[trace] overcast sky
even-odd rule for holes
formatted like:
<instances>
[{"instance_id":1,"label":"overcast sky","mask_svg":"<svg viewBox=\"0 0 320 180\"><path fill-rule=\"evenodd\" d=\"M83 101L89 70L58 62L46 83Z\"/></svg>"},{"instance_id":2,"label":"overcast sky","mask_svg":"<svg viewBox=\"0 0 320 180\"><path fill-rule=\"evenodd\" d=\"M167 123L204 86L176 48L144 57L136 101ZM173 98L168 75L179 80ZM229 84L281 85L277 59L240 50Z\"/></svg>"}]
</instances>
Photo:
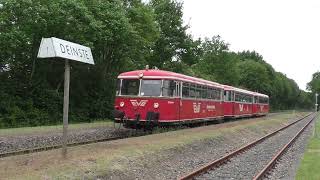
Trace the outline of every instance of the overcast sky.
<instances>
[{"instance_id":1,"label":"overcast sky","mask_svg":"<svg viewBox=\"0 0 320 180\"><path fill-rule=\"evenodd\" d=\"M211 37L215 35L220 35L222 39L231 44L230 49L233 51L254 50L261 54L267 62L271 64L276 70L285 74L296 81L301 89L306 89L306 83L310 81L313 73L320 70L320 0L180 0L184 2L184 21L191 26L189 31L195 38L202 37Z\"/></svg>"}]
</instances>

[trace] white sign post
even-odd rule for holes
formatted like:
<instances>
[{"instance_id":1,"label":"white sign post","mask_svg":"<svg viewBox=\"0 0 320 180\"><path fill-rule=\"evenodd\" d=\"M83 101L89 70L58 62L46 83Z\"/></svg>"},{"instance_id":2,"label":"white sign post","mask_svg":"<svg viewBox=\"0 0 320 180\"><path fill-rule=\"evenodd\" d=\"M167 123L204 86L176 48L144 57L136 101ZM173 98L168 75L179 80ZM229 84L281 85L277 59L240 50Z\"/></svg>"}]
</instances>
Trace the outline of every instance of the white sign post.
<instances>
[{"instance_id":1,"label":"white sign post","mask_svg":"<svg viewBox=\"0 0 320 180\"><path fill-rule=\"evenodd\" d=\"M91 48L87 47L67 41L60 39L52 37L53 38L42 38L40 46L38 53L38 58L48 58L59 57L65 59L65 63L64 86L64 93L63 116L63 122L62 153L63 157L66 158L67 152L67 140L68 122L69 100L70 73L70 67L69 60L72 60L90 64L94 64L93 55L92 57Z\"/></svg>"}]
</instances>

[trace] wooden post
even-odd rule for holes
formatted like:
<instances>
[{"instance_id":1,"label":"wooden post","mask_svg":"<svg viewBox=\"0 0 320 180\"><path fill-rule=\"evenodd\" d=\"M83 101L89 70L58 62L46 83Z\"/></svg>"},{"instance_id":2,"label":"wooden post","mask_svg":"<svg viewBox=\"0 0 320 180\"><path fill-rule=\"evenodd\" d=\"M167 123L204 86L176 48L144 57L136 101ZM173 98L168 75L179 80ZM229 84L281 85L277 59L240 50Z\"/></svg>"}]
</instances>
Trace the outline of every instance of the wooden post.
<instances>
[{"instance_id":1,"label":"wooden post","mask_svg":"<svg viewBox=\"0 0 320 180\"><path fill-rule=\"evenodd\" d=\"M67 136L68 124L68 120L69 102L69 95L70 77L70 69L69 60L67 59L65 60L65 64L64 89L64 97L63 114L63 132L62 143L63 141L62 148L62 154L65 159L67 155L67 141L68 137Z\"/></svg>"}]
</instances>

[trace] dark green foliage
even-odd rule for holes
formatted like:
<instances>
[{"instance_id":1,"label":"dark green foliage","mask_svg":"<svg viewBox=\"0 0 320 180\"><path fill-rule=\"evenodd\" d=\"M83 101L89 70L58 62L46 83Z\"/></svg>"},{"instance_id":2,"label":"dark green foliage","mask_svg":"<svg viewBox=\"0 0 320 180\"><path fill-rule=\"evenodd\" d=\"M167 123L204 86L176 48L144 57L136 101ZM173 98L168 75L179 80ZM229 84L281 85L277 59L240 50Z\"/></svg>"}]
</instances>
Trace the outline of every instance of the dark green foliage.
<instances>
[{"instance_id":1,"label":"dark green foliage","mask_svg":"<svg viewBox=\"0 0 320 180\"><path fill-rule=\"evenodd\" d=\"M272 66L266 63L261 55L253 51L246 51L237 53L229 51L229 44L223 41L220 36L215 36L210 39L194 40L186 31L189 27L183 24L183 4L174 0L151 0L148 5L139 0L54 0L0 0L0 128L7 127L32 126L60 123L62 118L63 84L64 61L59 59L37 59L37 54L40 43L42 37L56 37L88 46L92 49L95 62L94 66L73 62L71 64L70 111L70 122L88 121L98 118L109 118L113 106L115 91L115 83L117 75L122 72L142 68L147 64L166 70L174 71L252 90L271 95L271 104L273 109L308 108L312 103L312 95L300 90L294 81L275 71ZM309 83L309 89L315 92L320 90L320 76L315 74L312 82Z\"/></svg>"},{"instance_id":2,"label":"dark green foliage","mask_svg":"<svg viewBox=\"0 0 320 180\"><path fill-rule=\"evenodd\" d=\"M320 94L320 72L319 71L315 72L312 76L312 80L307 84L307 88L310 92L311 91L310 95L309 95L311 99L315 99L315 95L316 93L318 94L317 99L317 103L320 104L319 98Z\"/></svg>"}]
</instances>

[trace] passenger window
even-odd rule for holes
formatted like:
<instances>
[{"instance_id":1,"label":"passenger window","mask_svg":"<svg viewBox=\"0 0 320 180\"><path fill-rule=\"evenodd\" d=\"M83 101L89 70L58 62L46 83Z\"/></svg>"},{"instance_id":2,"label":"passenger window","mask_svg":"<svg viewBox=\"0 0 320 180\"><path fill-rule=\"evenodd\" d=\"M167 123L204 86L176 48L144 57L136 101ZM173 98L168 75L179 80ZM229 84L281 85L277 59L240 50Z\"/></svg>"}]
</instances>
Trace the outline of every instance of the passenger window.
<instances>
[{"instance_id":1,"label":"passenger window","mask_svg":"<svg viewBox=\"0 0 320 180\"><path fill-rule=\"evenodd\" d=\"M225 101L230 101L231 97L230 99L230 91L224 91Z\"/></svg>"},{"instance_id":2,"label":"passenger window","mask_svg":"<svg viewBox=\"0 0 320 180\"><path fill-rule=\"evenodd\" d=\"M175 82L172 80L164 80L163 83L162 91L162 95L166 97L173 97L175 95L176 87L176 82Z\"/></svg>"},{"instance_id":3,"label":"passenger window","mask_svg":"<svg viewBox=\"0 0 320 180\"><path fill-rule=\"evenodd\" d=\"M196 96L196 85L194 84L190 84L189 97L191 98L195 98Z\"/></svg>"},{"instance_id":4,"label":"passenger window","mask_svg":"<svg viewBox=\"0 0 320 180\"><path fill-rule=\"evenodd\" d=\"M188 98L189 96L189 90L190 86L189 88L190 84L191 83L183 83L182 93L182 97Z\"/></svg>"},{"instance_id":5,"label":"passenger window","mask_svg":"<svg viewBox=\"0 0 320 180\"><path fill-rule=\"evenodd\" d=\"M207 86L202 86L202 97L203 99L207 99Z\"/></svg>"},{"instance_id":6,"label":"passenger window","mask_svg":"<svg viewBox=\"0 0 320 180\"><path fill-rule=\"evenodd\" d=\"M196 85L196 98L201 98L202 96L202 86L200 85Z\"/></svg>"}]
</instances>

